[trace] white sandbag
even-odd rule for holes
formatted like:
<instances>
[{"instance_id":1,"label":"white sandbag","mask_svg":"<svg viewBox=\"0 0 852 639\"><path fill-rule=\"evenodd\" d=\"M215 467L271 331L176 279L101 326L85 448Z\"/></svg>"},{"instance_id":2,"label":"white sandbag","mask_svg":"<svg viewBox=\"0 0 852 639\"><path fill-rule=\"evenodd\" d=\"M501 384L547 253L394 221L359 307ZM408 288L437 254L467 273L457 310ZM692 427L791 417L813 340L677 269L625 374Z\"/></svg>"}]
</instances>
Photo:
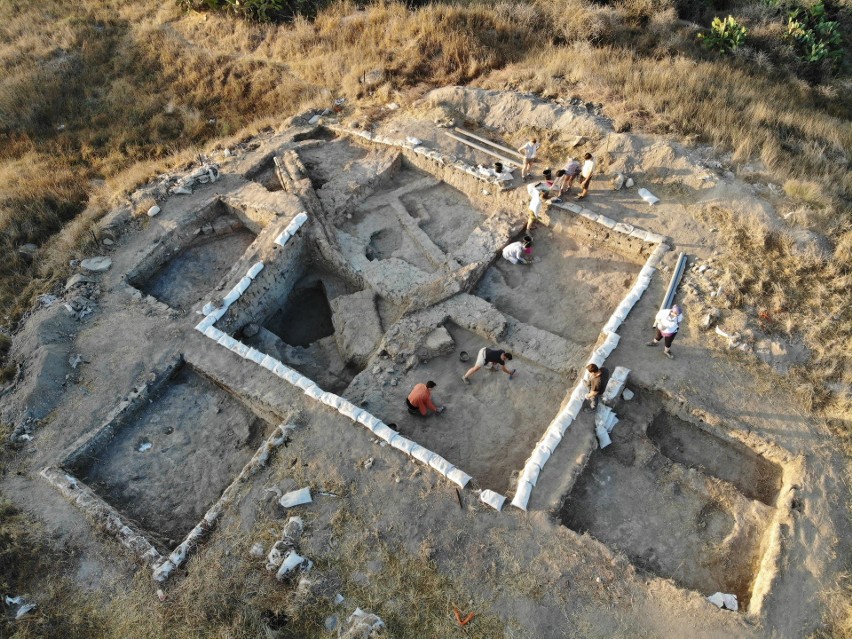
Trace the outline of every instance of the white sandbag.
<instances>
[{"instance_id":1,"label":"white sandbag","mask_svg":"<svg viewBox=\"0 0 852 639\"><path fill-rule=\"evenodd\" d=\"M304 390L311 386L317 385L310 379L302 375L294 384L301 389Z\"/></svg>"},{"instance_id":2,"label":"white sandbag","mask_svg":"<svg viewBox=\"0 0 852 639\"><path fill-rule=\"evenodd\" d=\"M274 374L283 379L285 379L288 372L293 370L281 362L279 360L274 367L272 371Z\"/></svg>"},{"instance_id":3,"label":"white sandbag","mask_svg":"<svg viewBox=\"0 0 852 639\"><path fill-rule=\"evenodd\" d=\"M485 489L480 495L480 501L490 506L500 512L507 497L493 491Z\"/></svg>"},{"instance_id":4,"label":"white sandbag","mask_svg":"<svg viewBox=\"0 0 852 639\"><path fill-rule=\"evenodd\" d=\"M598 222L599 215L587 209L581 209L579 214L580 216L593 222Z\"/></svg>"},{"instance_id":5,"label":"white sandbag","mask_svg":"<svg viewBox=\"0 0 852 639\"><path fill-rule=\"evenodd\" d=\"M454 465L439 455L436 454L430 459L429 466L443 475L447 476L450 471L454 468Z\"/></svg>"},{"instance_id":6,"label":"white sandbag","mask_svg":"<svg viewBox=\"0 0 852 639\"><path fill-rule=\"evenodd\" d=\"M734 611L738 611L738 600L736 594L729 594L717 592L706 599L721 609L722 608Z\"/></svg>"},{"instance_id":7,"label":"white sandbag","mask_svg":"<svg viewBox=\"0 0 852 639\"><path fill-rule=\"evenodd\" d=\"M572 392L572 398L566 406L562 413L567 417L570 417L571 420L575 419L581 410L583 403L583 397L575 397ZM582 394L582 390L581 388L580 394Z\"/></svg>"},{"instance_id":8,"label":"white sandbag","mask_svg":"<svg viewBox=\"0 0 852 639\"><path fill-rule=\"evenodd\" d=\"M304 388L303 392L306 396L318 401L322 401L322 398L325 392L319 386L313 383Z\"/></svg>"},{"instance_id":9,"label":"white sandbag","mask_svg":"<svg viewBox=\"0 0 852 639\"><path fill-rule=\"evenodd\" d=\"M533 487L529 482L519 481L516 487L515 494L512 500L511 504L517 508L526 512L528 503Z\"/></svg>"},{"instance_id":10,"label":"white sandbag","mask_svg":"<svg viewBox=\"0 0 852 639\"><path fill-rule=\"evenodd\" d=\"M199 332L203 333L216 322L212 317L206 317L195 326L195 330L199 331Z\"/></svg>"},{"instance_id":11,"label":"white sandbag","mask_svg":"<svg viewBox=\"0 0 852 639\"><path fill-rule=\"evenodd\" d=\"M546 432L555 432L562 436L568 428L573 420L573 417L560 413L551 421Z\"/></svg>"},{"instance_id":12,"label":"white sandbag","mask_svg":"<svg viewBox=\"0 0 852 639\"><path fill-rule=\"evenodd\" d=\"M667 238L663 235L651 232L646 232L646 241L650 243L661 244L665 242Z\"/></svg>"},{"instance_id":13,"label":"white sandbag","mask_svg":"<svg viewBox=\"0 0 852 639\"><path fill-rule=\"evenodd\" d=\"M643 229L635 228L630 234L630 238L637 239L643 242L648 242L648 233Z\"/></svg>"},{"instance_id":14,"label":"white sandbag","mask_svg":"<svg viewBox=\"0 0 852 639\"><path fill-rule=\"evenodd\" d=\"M232 289L223 299L223 303L225 308L229 307L239 299L240 295L239 291Z\"/></svg>"},{"instance_id":15,"label":"white sandbag","mask_svg":"<svg viewBox=\"0 0 852 639\"><path fill-rule=\"evenodd\" d=\"M561 434L549 432L538 442L537 446L547 450L552 454L556 449L562 438Z\"/></svg>"},{"instance_id":16,"label":"white sandbag","mask_svg":"<svg viewBox=\"0 0 852 639\"><path fill-rule=\"evenodd\" d=\"M234 287L239 293L241 297L252 283L252 279L245 275Z\"/></svg>"},{"instance_id":17,"label":"white sandbag","mask_svg":"<svg viewBox=\"0 0 852 639\"><path fill-rule=\"evenodd\" d=\"M262 367L272 372L274 372L275 365L279 363L276 359L269 355L267 355L261 360L260 364Z\"/></svg>"},{"instance_id":18,"label":"white sandbag","mask_svg":"<svg viewBox=\"0 0 852 639\"><path fill-rule=\"evenodd\" d=\"M279 245L283 247L291 237L291 234L285 230L275 238L274 243Z\"/></svg>"},{"instance_id":19,"label":"white sandbag","mask_svg":"<svg viewBox=\"0 0 852 639\"><path fill-rule=\"evenodd\" d=\"M276 579L280 581L282 580L290 573L305 562L305 558L299 555L291 549L284 557L282 562L276 574Z\"/></svg>"},{"instance_id":20,"label":"white sandbag","mask_svg":"<svg viewBox=\"0 0 852 639\"><path fill-rule=\"evenodd\" d=\"M609 229L614 229L615 225L616 225L616 221L608 217L602 215L598 215L597 222L602 225Z\"/></svg>"},{"instance_id":21,"label":"white sandbag","mask_svg":"<svg viewBox=\"0 0 852 639\"><path fill-rule=\"evenodd\" d=\"M382 422L380 422L371 430L375 435L384 441L389 442L394 436L398 434L397 432Z\"/></svg>"},{"instance_id":22,"label":"white sandbag","mask_svg":"<svg viewBox=\"0 0 852 639\"><path fill-rule=\"evenodd\" d=\"M283 507L288 508L312 502L312 499L309 486L301 489L289 492L282 496L279 500L279 504Z\"/></svg>"},{"instance_id":23,"label":"white sandbag","mask_svg":"<svg viewBox=\"0 0 852 639\"><path fill-rule=\"evenodd\" d=\"M550 451L541 447L537 446L527 461L527 464L531 462L536 464L542 469L551 455Z\"/></svg>"},{"instance_id":24,"label":"white sandbag","mask_svg":"<svg viewBox=\"0 0 852 639\"><path fill-rule=\"evenodd\" d=\"M296 215L293 219L291 223L296 225L296 228L300 228L308 219L308 214L303 211Z\"/></svg>"},{"instance_id":25,"label":"white sandbag","mask_svg":"<svg viewBox=\"0 0 852 639\"><path fill-rule=\"evenodd\" d=\"M650 205L652 205L660 201L658 197L654 196L651 192L644 188L641 188L637 191L641 198Z\"/></svg>"},{"instance_id":26,"label":"white sandbag","mask_svg":"<svg viewBox=\"0 0 852 639\"><path fill-rule=\"evenodd\" d=\"M471 479L471 476L466 473L458 468L454 468L446 475L448 479L457 485L461 488L464 488Z\"/></svg>"},{"instance_id":27,"label":"white sandbag","mask_svg":"<svg viewBox=\"0 0 852 639\"><path fill-rule=\"evenodd\" d=\"M224 334L222 331L211 325L204 331L204 335L209 338L215 340L213 341L218 341Z\"/></svg>"},{"instance_id":28,"label":"white sandbag","mask_svg":"<svg viewBox=\"0 0 852 639\"><path fill-rule=\"evenodd\" d=\"M264 266L264 262L257 262L248 270L246 276L253 280L256 278L259 273L263 270Z\"/></svg>"},{"instance_id":29,"label":"white sandbag","mask_svg":"<svg viewBox=\"0 0 852 639\"><path fill-rule=\"evenodd\" d=\"M248 352L245 357L247 359L255 363L260 364L266 355L263 353L255 349L250 347Z\"/></svg>"},{"instance_id":30,"label":"white sandbag","mask_svg":"<svg viewBox=\"0 0 852 639\"><path fill-rule=\"evenodd\" d=\"M571 397L570 401L578 401L582 403L587 393L587 387L583 380L587 378L585 374L589 372L584 370L584 376L577 384L574 388L571 393Z\"/></svg>"},{"instance_id":31,"label":"white sandbag","mask_svg":"<svg viewBox=\"0 0 852 639\"><path fill-rule=\"evenodd\" d=\"M341 404L338 408L339 412L354 421L357 421L357 417L364 411L345 399L341 398Z\"/></svg>"},{"instance_id":32,"label":"white sandbag","mask_svg":"<svg viewBox=\"0 0 852 639\"><path fill-rule=\"evenodd\" d=\"M603 332L616 332L623 322L623 318L620 318L613 315L609 319L603 328Z\"/></svg>"},{"instance_id":33,"label":"white sandbag","mask_svg":"<svg viewBox=\"0 0 852 639\"><path fill-rule=\"evenodd\" d=\"M427 449L417 444L416 443L412 450L411 455L413 458L428 466L431 460L436 454L432 451Z\"/></svg>"},{"instance_id":34,"label":"white sandbag","mask_svg":"<svg viewBox=\"0 0 852 639\"><path fill-rule=\"evenodd\" d=\"M614 226L613 230L619 233L630 235L634 231L634 227L631 225L626 223L620 222Z\"/></svg>"},{"instance_id":35,"label":"white sandbag","mask_svg":"<svg viewBox=\"0 0 852 639\"><path fill-rule=\"evenodd\" d=\"M298 381L304 377L297 371L288 367L287 366L287 370L284 372L283 377L286 381L294 385L297 385Z\"/></svg>"},{"instance_id":36,"label":"white sandbag","mask_svg":"<svg viewBox=\"0 0 852 639\"><path fill-rule=\"evenodd\" d=\"M524 468L519 478L519 483L526 482L532 486L536 485L541 469L537 464L531 463L527 463Z\"/></svg>"},{"instance_id":37,"label":"white sandbag","mask_svg":"<svg viewBox=\"0 0 852 639\"><path fill-rule=\"evenodd\" d=\"M365 411L355 419L357 422L365 426L372 431L375 426L380 423L379 419L367 411Z\"/></svg>"},{"instance_id":38,"label":"white sandbag","mask_svg":"<svg viewBox=\"0 0 852 639\"><path fill-rule=\"evenodd\" d=\"M228 305L223 304L214 311L208 315L208 319L212 318L214 322L219 320L226 313L228 309Z\"/></svg>"},{"instance_id":39,"label":"white sandbag","mask_svg":"<svg viewBox=\"0 0 852 639\"><path fill-rule=\"evenodd\" d=\"M638 277L642 278L643 277L652 278L655 273L657 269L651 265L646 262L646 263L642 268L639 273Z\"/></svg>"},{"instance_id":40,"label":"white sandbag","mask_svg":"<svg viewBox=\"0 0 852 639\"><path fill-rule=\"evenodd\" d=\"M606 430L603 426L595 426L595 432L599 443L599 447L602 449L606 447L611 444L611 440Z\"/></svg>"},{"instance_id":41,"label":"white sandbag","mask_svg":"<svg viewBox=\"0 0 852 639\"><path fill-rule=\"evenodd\" d=\"M218 344L232 351L236 346L237 340L231 336L225 333L216 341Z\"/></svg>"},{"instance_id":42,"label":"white sandbag","mask_svg":"<svg viewBox=\"0 0 852 639\"><path fill-rule=\"evenodd\" d=\"M392 447L405 453L410 456L416 443L409 439L399 434L392 438L389 443Z\"/></svg>"},{"instance_id":43,"label":"white sandbag","mask_svg":"<svg viewBox=\"0 0 852 639\"><path fill-rule=\"evenodd\" d=\"M325 392L319 398L322 403L335 409L335 410L339 409L341 403L341 399L338 395L329 392Z\"/></svg>"},{"instance_id":44,"label":"white sandbag","mask_svg":"<svg viewBox=\"0 0 852 639\"><path fill-rule=\"evenodd\" d=\"M241 357L246 358L250 348L249 346L237 340L236 346L232 350Z\"/></svg>"}]
</instances>

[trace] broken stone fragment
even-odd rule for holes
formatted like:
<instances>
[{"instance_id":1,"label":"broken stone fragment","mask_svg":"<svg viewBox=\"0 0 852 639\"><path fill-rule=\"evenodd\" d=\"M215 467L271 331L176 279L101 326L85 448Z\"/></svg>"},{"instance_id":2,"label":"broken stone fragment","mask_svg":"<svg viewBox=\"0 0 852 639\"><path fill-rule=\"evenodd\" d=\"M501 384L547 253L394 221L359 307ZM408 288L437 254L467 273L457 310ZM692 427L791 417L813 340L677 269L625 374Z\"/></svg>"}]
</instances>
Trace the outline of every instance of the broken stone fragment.
<instances>
[{"instance_id":1,"label":"broken stone fragment","mask_svg":"<svg viewBox=\"0 0 852 639\"><path fill-rule=\"evenodd\" d=\"M613 190L620 190L624 186L626 178L622 173L617 173L612 180L612 186Z\"/></svg>"},{"instance_id":2,"label":"broken stone fragment","mask_svg":"<svg viewBox=\"0 0 852 639\"><path fill-rule=\"evenodd\" d=\"M95 273L105 272L111 267L112 261L110 258L103 256L94 257L85 259L80 263L81 268L88 272Z\"/></svg>"},{"instance_id":3,"label":"broken stone fragment","mask_svg":"<svg viewBox=\"0 0 852 639\"><path fill-rule=\"evenodd\" d=\"M160 213L161 209L158 205L153 205L148 209L147 214L148 217L153 217Z\"/></svg>"}]
</instances>

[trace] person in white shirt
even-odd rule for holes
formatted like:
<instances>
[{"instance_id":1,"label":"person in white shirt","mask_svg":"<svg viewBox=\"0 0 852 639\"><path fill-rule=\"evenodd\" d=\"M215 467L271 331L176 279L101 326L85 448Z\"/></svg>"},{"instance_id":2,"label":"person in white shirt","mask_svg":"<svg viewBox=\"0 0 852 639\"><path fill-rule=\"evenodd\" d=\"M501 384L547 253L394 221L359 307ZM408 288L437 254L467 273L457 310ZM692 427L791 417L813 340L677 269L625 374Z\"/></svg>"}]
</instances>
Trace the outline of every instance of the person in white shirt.
<instances>
[{"instance_id":1,"label":"person in white shirt","mask_svg":"<svg viewBox=\"0 0 852 639\"><path fill-rule=\"evenodd\" d=\"M662 340L664 343L664 355L671 359L675 358L670 351L671 344L678 331L683 318L682 310L678 305L674 305L669 309L663 309L658 312L654 320L655 338L646 345L654 347Z\"/></svg>"},{"instance_id":2,"label":"person in white shirt","mask_svg":"<svg viewBox=\"0 0 852 639\"><path fill-rule=\"evenodd\" d=\"M526 178L530 173L530 167L532 160L536 157L540 144L538 143L536 138L531 138L528 142L518 149L518 153L522 155L523 161L521 176L522 179Z\"/></svg>"},{"instance_id":3,"label":"person in white shirt","mask_svg":"<svg viewBox=\"0 0 852 639\"><path fill-rule=\"evenodd\" d=\"M581 172L581 192L576 199L582 199L587 195L589 186L594 169L596 165L592 155L589 153L584 154L584 161Z\"/></svg>"},{"instance_id":4,"label":"person in white shirt","mask_svg":"<svg viewBox=\"0 0 852 639\"><path fill-rule=\"evenodd\" d=\"M531 258L530 256L532 243L532 236L525 235L522 241L518 241L511 243L504 248L502 252L502 257L514 264L531 264Z\"/></svg>"},{"instance_id":5,"label":"person in white shirt","mask_svg":"<svg viewBox=\"0 0 852 639\"><path fill-rule=\"evenodd\" d=\"M529 206L529 212L526 230L529 234L537 221L540 221L542 209L544 208L544 202L549 196L549 188L542 183L536 183L527 185L527 191L531 198Z\"/></svg>"}]
</instances>

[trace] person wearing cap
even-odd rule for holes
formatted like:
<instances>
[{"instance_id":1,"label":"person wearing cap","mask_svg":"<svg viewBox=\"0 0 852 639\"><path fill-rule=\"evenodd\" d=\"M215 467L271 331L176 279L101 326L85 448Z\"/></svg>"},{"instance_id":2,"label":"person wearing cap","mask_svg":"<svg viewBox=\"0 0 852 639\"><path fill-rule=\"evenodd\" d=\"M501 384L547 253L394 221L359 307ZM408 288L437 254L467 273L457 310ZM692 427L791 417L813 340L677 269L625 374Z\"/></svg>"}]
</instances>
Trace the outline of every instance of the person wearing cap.
<instances>
[{"instance_id":1,"label":"person wearing cap","mask_svg":"<svg viewBox=\"0 0 852 639\"><path fill-rule=\"evenodd\" d=\"M438 414L443 413L445 406L436 407L431 398L431 391L437 384L430 380L425 383L420 383L415 386L409 395L406 400L406 406L409 414L426 417L430 410Z\"/></svg>"},{"instance_id":2,"label":"person wearing cap","mask_svg":"<svg viewBox=\"0 0 852 639\"><path fill-rule=\"evenodd\" d=\"M683 318L682 310L678 305L674 305L668 309L661 309L656 315L653 326L655 329L655 338L646 345L654 348L660 341L664 341L664 355L671 359L674 358L670 350L671 345L678 331Z\"/></svg>"},{"instance_id":3,"label":"person wearing cap","mask_svg":"<svg viewBox=\"0 0 852 639\"><path fill-rule=\"evenodd\" d=\"M532 259L530 254L533 241L531 236L525 235L522 240L511 243L504 248L502 252L502 257L514 264L530 264Z\"/></svg>"}]
</instances>

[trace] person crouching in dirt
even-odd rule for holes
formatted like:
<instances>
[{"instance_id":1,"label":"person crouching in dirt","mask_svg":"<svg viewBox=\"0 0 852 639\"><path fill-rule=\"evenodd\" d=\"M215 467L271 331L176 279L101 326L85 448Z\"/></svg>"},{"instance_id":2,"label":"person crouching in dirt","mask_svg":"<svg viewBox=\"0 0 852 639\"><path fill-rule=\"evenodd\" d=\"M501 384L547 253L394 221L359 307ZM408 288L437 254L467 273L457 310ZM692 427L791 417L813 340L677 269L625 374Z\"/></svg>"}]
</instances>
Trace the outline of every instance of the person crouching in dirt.
<instances>
[{"instance_id":1,"label":"person crouching in dirt","mask_svg":"<svg viewBox=\"0 0 852 639\"><path fill-rule=\"evenodd\" d=\"M479 352L474 366L467 371L463 377L463 383L470 384L470 377L478 371L484 366L489 366L492 372L500 370L508 374L511 380L516 371L515 369L508 369L505 364L512 359L512 355L502 350L483 347Z\"/></svg>"},{"instance_id":2,"label":"person crouching in dirt","mask_svg":"<svg viewBox=\"0 0 852 639\"><path fill-rule=\"evenodd\" d=\"M671 359L675 358L670 351L671 344L677 333L680 325L683 319L683 315L681 309L678 305L674 305L669 309L663 309L658 312L654 320L655 338L646 345L654 348L661 340L664 342L664 355Z\"/></svg>"},{"instance_id":3,"label":"person crouching in dirt","mask_svg":"<svg viewBox=\"0 0 852 639\"><path fill-rule=\"evenodd\" d=\"M511 243L504 248L502 252L502 257L514 264L529 264L533 261L531 254L533 241L531 236L525 235L522 241L518 241Z\"/></svg>"},{"instance_id":4,"label":"person crouching in dirt","mask_svg":"<svg viewBox=\"0 0 852 639\"><path fill-rule=\"evenodd\" d=\"M586 197L595 166L595 162L592 155L589 153L584 154L584 162L581 171L582 180L580 184L581 188L581 193L575 198L579 200Z\"/></svg>"},{"instance_id":5,"label":"person crouching in dirt","mask_svg":"<svg viewBox=\"0 0 852 639\"><path fill-rule=\"evenodd\" d=\"M609 378L609 373L607 368L598 366L592 363L587 365L586 369L589 374L589 379L587 382L589 390L585 398L589 400L589 411L595 410L600 397L605 389Z\"/></svg>"},{"instance_id":6,"label":"person crouching in dirt","mask_svg":"<svg viewBox=\"0 0 852 639\"><path fill-rule=\"evenodd\" d=\"M406 400L406 406L409 414L413 415L426 417L430 411L440 414L445 410L445 406L436 407L431 398L431 391L437 384L433 381L429 380L424 384L422 383L416 384Z\"/></svg>"}]
</instances>

